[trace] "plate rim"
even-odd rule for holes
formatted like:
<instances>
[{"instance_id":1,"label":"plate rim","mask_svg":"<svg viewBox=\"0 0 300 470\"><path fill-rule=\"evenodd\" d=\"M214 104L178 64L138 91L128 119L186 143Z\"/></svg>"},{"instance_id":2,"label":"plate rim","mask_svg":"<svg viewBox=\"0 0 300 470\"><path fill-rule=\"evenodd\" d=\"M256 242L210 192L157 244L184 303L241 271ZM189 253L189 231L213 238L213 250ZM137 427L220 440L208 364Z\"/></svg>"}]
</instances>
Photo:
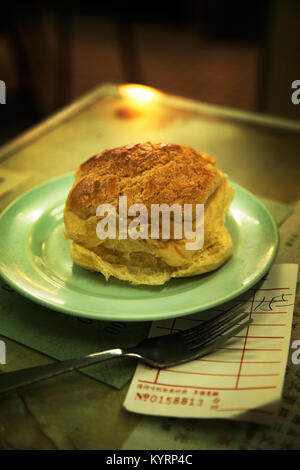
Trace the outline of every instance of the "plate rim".
<instances>
[{"instance_id":1,"label":"plate rim","mask_svg":"<svg viewBox=\"0 0 300 470\"><path fill-rule=\"evenodd\" d=\"M69 307L62 304L50 302L43 298L37 296L24 288L4 273L0 263L0 275L5 282L24 297L42 306L68 315L102 321L112 321L141 322L154 321L178 317L209 310L220 305L228 302L247 291L260 280L268 272L275 260L279 249L280 237L278 227L272 215L265 205L260 201L258 197L239 184L229 179L228 183L239 189L239 191L243 192L258 205L265 212L268 217L272 227L274 236L274 249L264 268L258 273L254 277L247 285L235 290L224 297L214 302L210 302L209 306L199 307L201 306L190 307L176 311L161 313L154 313L144 319L132 317L134 316L127 317L126 313L118 315L114 313L105 313L101 314L94 312L88 313L80 308L75 311ZM38 184L26 191L10 202L0 214L0 226L3 219L9 211L23 199L43 187L49 184L72 177L74 177L74 172L67 172ZM130 298L130 302L134 301Z\"/></svg>"}]
</instances>

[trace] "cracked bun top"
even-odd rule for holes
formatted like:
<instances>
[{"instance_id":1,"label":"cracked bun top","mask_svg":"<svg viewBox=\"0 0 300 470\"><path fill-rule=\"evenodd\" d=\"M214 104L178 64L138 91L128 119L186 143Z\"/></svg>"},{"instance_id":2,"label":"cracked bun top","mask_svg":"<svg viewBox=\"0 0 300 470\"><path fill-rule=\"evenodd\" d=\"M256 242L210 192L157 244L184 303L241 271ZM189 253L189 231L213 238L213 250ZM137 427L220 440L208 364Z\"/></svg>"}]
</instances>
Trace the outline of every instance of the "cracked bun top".
<instances>
[{"instance_id":1,"label":"cracked bun top","mask_svg":"<svg viewBox=\"0 0 300 470\"><path fill-rule=\"evenodd\" d=\"M174 144L156 143L147 142L134 145L128 145L104 151L90 158L79 166L75 175L75 181L67 199L66 207L70 209L83 218L89 217L100 204L109 203L118 206L118 199L120 195L127 196L128 206L137 203L142 203L148 208L153 204L188 204L205 203L221 184L224 177L223 173L215 167L216 160L205 153L198 152L189 147Z\"/></svg>"}]
</instances>

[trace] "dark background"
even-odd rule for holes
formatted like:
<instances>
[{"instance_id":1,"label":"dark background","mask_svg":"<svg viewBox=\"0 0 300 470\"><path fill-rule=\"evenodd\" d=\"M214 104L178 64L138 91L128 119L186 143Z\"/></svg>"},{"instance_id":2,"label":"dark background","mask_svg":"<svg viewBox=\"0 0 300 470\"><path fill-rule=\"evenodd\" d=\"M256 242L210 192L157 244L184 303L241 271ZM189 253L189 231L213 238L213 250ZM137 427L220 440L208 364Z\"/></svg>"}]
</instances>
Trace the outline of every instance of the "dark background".
<instances>
[{"instance_id":1,"label":"dark background","mask_svg":"<svg viewBox=\"0 0 300 470\"><path fill-rule=\"evenodd\" d=\"M291 82L300 78L300 0L228 1L201 0L173 1L141 1L138 7L134 2L48 2L8 2L1 7L0 28L0 79L5 81L7 90L7 103L0 107L0 144L7 141L93 88L105 82L122 83L126 82L146 84L172 94L176 94L207 102L294 119L300 119L300 105L293 105L291 101Z\"/></svg>"}]
</instances>

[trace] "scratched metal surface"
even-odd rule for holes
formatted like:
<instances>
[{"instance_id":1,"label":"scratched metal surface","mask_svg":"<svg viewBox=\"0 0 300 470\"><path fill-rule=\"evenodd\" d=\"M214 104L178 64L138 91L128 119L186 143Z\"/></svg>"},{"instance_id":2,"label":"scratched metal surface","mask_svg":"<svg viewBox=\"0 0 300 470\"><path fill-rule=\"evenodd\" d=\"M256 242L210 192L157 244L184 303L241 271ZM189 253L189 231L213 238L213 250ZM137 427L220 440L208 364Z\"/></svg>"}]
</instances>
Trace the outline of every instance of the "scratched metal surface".
<instances>
[{"instance_id":1,"label":"scratched metal surface","mask_svg":"<svg viewBox=\"0 0 300 470\"><path fill-rule=\"evenodd\" d=\"M299 173L298 154L300 147L300 124L212 106L163 95L155 103L140 107L120 97L118 86L106 85L98 88L48 120L3 147L0 151L0 169L11 174L8 190L0 195L0 206L1 210L17 196L33 186L52 177L74 170L78 164L90 156L106 148L147 140L171 142L188 145L212 154L217 158L219 167L228 173L231 179L241 184L258 195L293 204L299 197ZM118 391L76 372L0 397L0 449L120 449L143 417L129 413L121 407L128 387ZM41 354L12 341L6 339L8 364L1 370L10 370L46 363L49 359ZM209 429L215 448L223 448L214 437L219 425L210 422ZM163 430L163 420L156 418L154 431ZM246 424L234 424L235 428L241 426L247 433ZM248 432L255 432L255 425L251 425ZM20 178L20 174L26 174L26 178Z\"/></svg>"}]
</instances>

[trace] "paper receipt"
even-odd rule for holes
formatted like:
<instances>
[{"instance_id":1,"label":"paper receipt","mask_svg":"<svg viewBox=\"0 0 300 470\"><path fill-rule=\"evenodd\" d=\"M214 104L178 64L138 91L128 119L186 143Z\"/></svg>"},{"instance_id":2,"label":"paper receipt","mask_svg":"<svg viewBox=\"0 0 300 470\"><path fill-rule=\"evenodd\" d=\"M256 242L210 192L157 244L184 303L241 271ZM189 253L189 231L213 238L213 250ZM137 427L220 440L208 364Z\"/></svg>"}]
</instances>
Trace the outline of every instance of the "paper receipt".
<instances>
[{"instance_id":1,"label":"paper receipt","mask_svg":"<svg viewBox=\"0 0 300 470\"><path fill-rule=\"evenodd\" d=\"M212 310L205 315L200 313L174 319L154 322L149 336L158 336L189 328L220 312L241 303L243 311L247 312L252 321L247 327L212 353L189 363L166 369L156 369L140 363L137 368L123 406L130 411L144 414L192 418L227 418L261 422L265 422L275 414L280 403L289 349L298 268L297 264L278 264L273 266L261 282L242 295L230 302Z\"/></svg>"}]
</instances>

